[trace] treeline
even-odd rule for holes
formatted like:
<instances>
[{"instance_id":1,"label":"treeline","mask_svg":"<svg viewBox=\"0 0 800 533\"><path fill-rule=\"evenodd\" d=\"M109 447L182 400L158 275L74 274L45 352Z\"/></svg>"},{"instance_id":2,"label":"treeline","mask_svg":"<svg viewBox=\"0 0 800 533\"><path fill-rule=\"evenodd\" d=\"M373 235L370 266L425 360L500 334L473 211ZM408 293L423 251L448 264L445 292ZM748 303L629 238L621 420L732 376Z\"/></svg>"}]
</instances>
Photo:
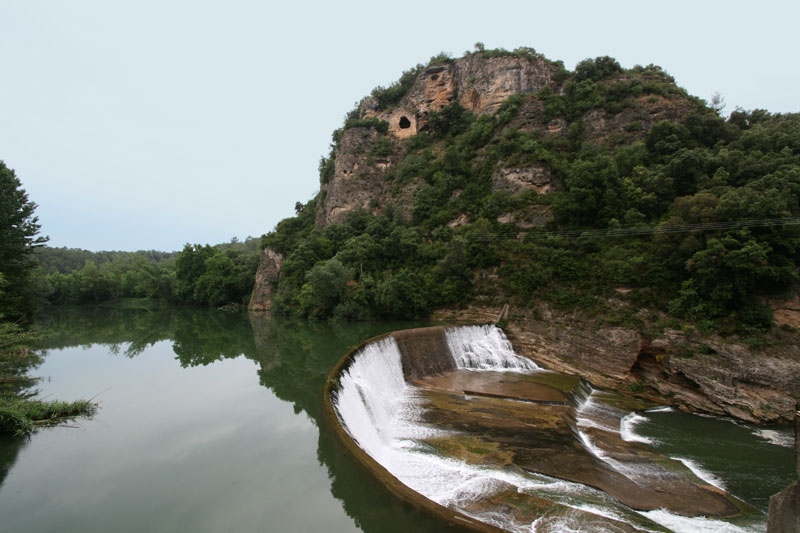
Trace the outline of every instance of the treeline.
<instances>
[{"instance_id":1,"label":"treeline","mask_svg":"<svg viewBox=\"0 0 800 533\"><path fill-rule=\"evenodd\" d=\"M252 289L259 258L259 239L249 238L242 242L235 240L221 245L185 245L181 252L172 253L152 251L124 252L93 252L77 249L44 247L37 249L34 257L39 266L35 274L38 292L49 304L95 304L119 302L126 300L148 301L165 305L193 305L217 307L230 304L238 305L246 303Z\"/></svg>"},{"instance_id":2,"label":"treeline","mask_svg":"<svg viewBox=\"0 0 800 533\"><path fill-rule=\"evenodd\" d=\"M540 299L565 309L585 309L608 321L641 321L640 307L650 309L718 331L765 331L773 325L766 297L796 292L800 254L800 225L790 220L800 216L800 115L736 110L725 118L719 107L690 96L657 66L622 69L616 61L606 57L584 61L561 77L562 89L511 97L495 115L474 116L456 103L428 117L428 128L402 143L367 121L350 120L334 134L334 150L320 163L321 183L330 181L338 142L349 127L373 128L377 134L372 150L394 156L396 164L387 177L399 188L414 185L415 192L410 210L395 209L388 198L376 199L374 210L352 212L344 222L320 228L314 222L319 195L265 237L263 242L286 257L275 297L276 311L303 317L357 319L422 317L439 307L510 301L523 306ZM553 191L512 193L492 185L497 168L537 167L552 175ZM591 131L592 117L600 113L609 124L644 105L671 101L678 119L649 123L637 119L614 131ZM518 119L522 108L539 113L542 125L556 120L565 125L564 135L551 135ZM616 316L607 308L610 297L630 303L626 316ZM550 221L543 227L523 223L544 213ZM398 90L409 83L392 86L391 102L399 101Z\"/></svg>"},{"instance_id":3,"label":"treeline","mask_svg":"<svg viewBox=\"0 0 800 533\"><path fill-rule=\"evenodd\" d=\"M15 172L0 161L0 433L28 434L36 427L55 424L63 420L80 416L92 416L97 406L89 401L65 402L33 399L30 389L37 380L29 375L30 371L41 363L42 357L30 347L38 340L38 335L24 328L37 308L36 262L32 258L34 251L44 245L47 239L38 235L40 227L35 212L36 204L30 200Z\"/></svg>"}]
</instances>

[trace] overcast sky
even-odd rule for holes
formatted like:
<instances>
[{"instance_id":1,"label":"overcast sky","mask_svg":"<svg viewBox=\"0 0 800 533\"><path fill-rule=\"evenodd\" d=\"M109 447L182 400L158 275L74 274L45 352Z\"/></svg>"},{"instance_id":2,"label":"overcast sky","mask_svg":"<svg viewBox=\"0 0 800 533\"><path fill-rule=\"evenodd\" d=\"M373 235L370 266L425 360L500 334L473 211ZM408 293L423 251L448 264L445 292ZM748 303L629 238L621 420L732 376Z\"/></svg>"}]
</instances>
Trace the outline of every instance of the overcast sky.
<instances>
[{"instance_id":1,"label":"overcast sky","mask_svg":"<svg viewBox=\"0 0 800 533\"><path fill-rule=\"evenodd\" d=\"M800 111L797 25L800 20L800 1L568 1L401 1L274 2L265 0L0 0L0 159L15 170L31 200L37 203L42 235L50 236L50 245L97 250L180 250L185 243L214 244L268 233L282 219L293 215L295 202L310 200L319 188L317 164L328 153L331 132L342 125L344 115L376 86L389 86L401 73L443 51L457 58L479 41L491 48L531 47L571 69L582 59L610 55L626 68L653 63L665 69L691 94L707 100L719 92L726 102L725 115L737 107L783 113Z\"/></svg>"}]
</instances>

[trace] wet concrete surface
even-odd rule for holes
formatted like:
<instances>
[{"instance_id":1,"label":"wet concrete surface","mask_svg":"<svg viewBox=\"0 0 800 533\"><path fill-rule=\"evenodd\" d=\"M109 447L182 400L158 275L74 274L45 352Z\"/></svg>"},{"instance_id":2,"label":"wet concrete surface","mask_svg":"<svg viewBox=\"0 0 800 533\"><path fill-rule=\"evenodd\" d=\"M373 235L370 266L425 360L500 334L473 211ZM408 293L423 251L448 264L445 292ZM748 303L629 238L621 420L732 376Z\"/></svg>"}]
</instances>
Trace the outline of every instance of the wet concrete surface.
<instances>
[{"instance_id":1,"label":"wet concrete surface","mask_svg":"<svg viewBox=\"0 0 800 533\"><path fill-rule=\"evenodd\" d=\"M629 411L597 405L597 400L587 409L580 378L547 372L520 374L508 372L476 372L465 370L453 370L410 380L418 389L424 404L423 422L449 432L442 436L430 438L425 441L444 456L457 458L469 464L541 474L597 488L632 509L644 511L662 509L681 516L728 517L751 511L744 503L699 479L681 463L655 452L646 445L623 440L618 430L621 417ZM558 505L516 491L500 492L470 506L487 510L500 509L530 523L543 515L559 514ZM630 525L611 520L609 530L628 531L635 530ZM562 509L562 516L576 516L576 509ZM590 515L581 519L607 520Z\"/></svg>"}]
</instances>

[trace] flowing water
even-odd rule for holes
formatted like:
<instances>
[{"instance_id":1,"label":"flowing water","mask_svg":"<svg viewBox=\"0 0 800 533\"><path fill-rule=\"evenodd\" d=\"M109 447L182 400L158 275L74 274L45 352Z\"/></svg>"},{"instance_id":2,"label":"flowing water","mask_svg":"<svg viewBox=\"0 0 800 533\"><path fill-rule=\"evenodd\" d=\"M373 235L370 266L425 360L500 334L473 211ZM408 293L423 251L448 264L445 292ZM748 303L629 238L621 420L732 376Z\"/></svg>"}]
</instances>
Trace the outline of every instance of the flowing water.
<instances>
[{"instance_id":1,"label":"flowing water","mask_svg":"<svg viewBox=\"0 0 800 533\"><path fill-rule=\"evenodd\" d=\"M693 416L662 409L630 411L620 407L620 397L594 390L583 382L570 396L576 417L572 430L589 454L636 484L669 483L687 478L726 490L758 509L732 519L681 516L659 509L638 513L598 490L585 485L530 472L470 464L434 450L427 442L446 435L442 430L424 423L422 414L427 408L423 390L404 382L400 353L391 336L358 352L340 379L340 388L333 401L344 427L366 452L408 487L432 500L511 531L609 531L609 523L593 524L586 514L543 516L530 523L518 521L512 513L470 512L474 502L489 497L497 499L511 487L513 492L534 495L559 505L652 531L764 531L767 498L793 481L793 461L791 429L760 429L726 420ZM516 355L501 331L490 326L447 329L447 344L458 369L529 373L539 368ZM646 446L665 456L662 462L634 460L638 457L596 443L610 438Z\"/></svg>"},{"instance_id":2,"label":"flowing water","mask_svg":"<svg viewBox=\"0 0 800 533\"><path fill-rule=\"evenodd\" d=\"M5 532L72 531L290 531L373 532L442 531L442 524L396 499L341 447L323 415L322 388L328 371L348 349L380 333L420 325L411 323L330 325L268 319L207 311L73 311L42 316L39 323L46 359L34 374L45 378L38 387L43 397L66 400L95 396L101 407L94 420L77 420L69 426L40 430L27 439L0 437L0 530ZM379 388L388 394L384 404L368 401L358 416L362 426L376 429L358 441L409 472L410 484L438 500L460 504L498 487L516 484L526 491L548 494L577 508L624 514L626 510L613 510L603 493L549 477L500 474L437 459L419 444L443 431L415 422L419 412L416 390L397 379L395 356L390 342L374 347L381 360L362 372L351 367L355 410ZM793 474L790 431L780 428L757 428L666 411L639 412L624 419L626 436L650 440L666 454L688 460L720 479L727 489L763 510L767 497L789 483ZM505 372L533 372L533 368L508 369L520 363L504 342L489 350L477 330L475 339L458 339L473 369L484 367L496 350L505 354L499 363ZM557 519L544 516L525 529L542 531ZM584 526L560 517L564 532Z\"/></svg>"}]
</instances>

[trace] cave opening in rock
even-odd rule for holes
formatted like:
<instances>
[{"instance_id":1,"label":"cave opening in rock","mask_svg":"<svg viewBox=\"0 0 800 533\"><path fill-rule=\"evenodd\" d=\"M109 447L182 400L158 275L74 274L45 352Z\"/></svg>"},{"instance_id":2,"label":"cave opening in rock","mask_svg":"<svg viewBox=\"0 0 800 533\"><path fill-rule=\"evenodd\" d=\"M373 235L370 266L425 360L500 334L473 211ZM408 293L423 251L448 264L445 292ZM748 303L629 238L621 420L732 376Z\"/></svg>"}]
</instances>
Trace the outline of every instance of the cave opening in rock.
<instances>
[{"instance_id":1,"label":"cave opening in rock","mask_svg":"<svg viewBox=\"0 0 800 533\"><path fill-rule=\"evenodd\" d=\"M400 117L399 126L402 129L407 129L411 127L411 123L409 119L405 116Z\"/></svg>"}]
</instances>

